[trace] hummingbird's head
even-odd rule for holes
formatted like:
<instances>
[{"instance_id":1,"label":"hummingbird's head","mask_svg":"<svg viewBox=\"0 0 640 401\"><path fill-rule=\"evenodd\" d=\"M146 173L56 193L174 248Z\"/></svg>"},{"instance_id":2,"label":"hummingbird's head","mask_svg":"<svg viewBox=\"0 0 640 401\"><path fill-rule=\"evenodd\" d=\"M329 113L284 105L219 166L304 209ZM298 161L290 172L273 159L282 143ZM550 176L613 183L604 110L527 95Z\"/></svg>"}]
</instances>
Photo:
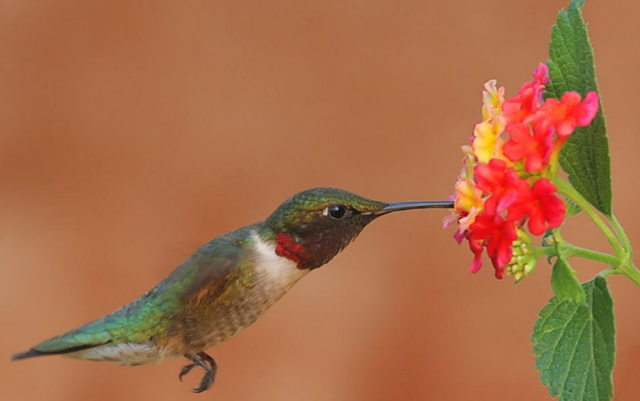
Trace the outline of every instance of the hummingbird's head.
<instances>
[{"instance_id":1,"label":"hummingbird's head","mask_svg":"<svg viewBox=\"0 0 640 401\"><path fill-rule=\"evenodd\" d=\"M295 194L279 206L266 220L266 224L276 235L276 253L295 261L300 269L315 269L325 264L357 237L360 232L372 221L378 217L395 211L422 208L451 208L454 204L448 201L438 202L406 202L388 203L368 199L341 189L329 188L313 188Z\"/></svg>"}]
</instances>

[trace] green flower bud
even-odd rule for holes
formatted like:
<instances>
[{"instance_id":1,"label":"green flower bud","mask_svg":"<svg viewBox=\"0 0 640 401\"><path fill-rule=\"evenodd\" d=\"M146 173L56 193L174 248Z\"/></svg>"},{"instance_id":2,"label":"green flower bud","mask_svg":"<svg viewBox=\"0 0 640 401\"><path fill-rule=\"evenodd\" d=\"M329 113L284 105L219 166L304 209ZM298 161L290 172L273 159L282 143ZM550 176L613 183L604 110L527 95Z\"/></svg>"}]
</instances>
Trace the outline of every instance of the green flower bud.
<instances>
[{"instance_id":1,"label":"green flower bud","mask_svg":"<svg viewBox=\"0 0 640 401\"><path fill-rule=\"evenodd\" d=\"M517 283L532 272L536 266L536 259L531 255L530 251L532 247L531 239L527 233L521 228L517 228L516 231L517 239L512 245L513 256L505 268L506 273L513 276L516 282Z\"/></svg>"}]
</instances>

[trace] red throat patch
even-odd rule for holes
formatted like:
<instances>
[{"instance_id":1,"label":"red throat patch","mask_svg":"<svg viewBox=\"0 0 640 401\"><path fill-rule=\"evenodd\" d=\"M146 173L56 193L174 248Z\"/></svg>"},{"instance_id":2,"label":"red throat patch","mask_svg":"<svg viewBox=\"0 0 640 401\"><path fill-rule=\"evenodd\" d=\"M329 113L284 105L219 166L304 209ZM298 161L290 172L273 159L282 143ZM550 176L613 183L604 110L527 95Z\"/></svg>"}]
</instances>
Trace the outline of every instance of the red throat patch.
<instances>
[{"instance_id":1,"label":"red throat patch","mask_svg":"<svg viewBox=\"0 0 640 401\"><path fill-rule=\"evenodd\" d=\"M295 238L284 233L281 233L276 236L276 244L275 253L279 256L284 257L295 262L298 268L300 269L304 268L304 263L308 260L307 249L302 244L295 241Z\"/></svg>"}]
</instances>

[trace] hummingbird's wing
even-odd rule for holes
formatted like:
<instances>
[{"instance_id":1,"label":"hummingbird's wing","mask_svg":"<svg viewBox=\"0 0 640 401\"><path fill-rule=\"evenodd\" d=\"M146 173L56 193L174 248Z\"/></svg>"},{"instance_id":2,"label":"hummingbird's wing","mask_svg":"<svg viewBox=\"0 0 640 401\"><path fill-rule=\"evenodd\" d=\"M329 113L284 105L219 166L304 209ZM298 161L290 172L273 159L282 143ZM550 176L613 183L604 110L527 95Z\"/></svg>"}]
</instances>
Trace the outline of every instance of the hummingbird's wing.
<instances>
[{"instance_id":1,"label":"hummingbird's wing","mask_svg":"<svg viewBox=\"0 0 640 401\"><path fill-rule=\"evenodd\" d=\"M178 295L175 299L180 304L179 323L182 328L185 343L193 345L205 338L210 336L233 304L243 297L243 290L248 286L253 286L251 275L252 258L250 234L249 228L243 228L216 239L202 248L181 266L184 277L171 284Z\"/></svg>"},{"instance_id":2,"label":"hummingbird's wing","mask_svg":"<svg viewBox=\"0 0 640 401\"><path fill-rule=\"evenodd\" d=\"M201 247L188 258L164 280L140 298L110 314L71 331L43 342L24 352L13 356L12 360L23 359L37 356L57 354L70 354L82 358L83 351L94 349L109 349L108 345L124 344L129 345L142 344L147 347L151 344L167 343L172 335L184 335L179 328L184 326L183 320L190 316L189 309L207 300L214 298L228 286L235 274L229 275L233 268L239 266L239 262L246 253L246 237L242 236L241 229L217 238Z\"/></svg>"},{"instance_id":3,"label":"hummingbird's wing","mask_svg":"<svg viewBox=\"0 0 640 401\"><path fill-rule=\"evenodd\" d=\"M186 278L183 282L184 289L181 293L181 300L186 304L192 303L195 298L201 297L206 293L213 293L229 284L236 276L232 271L241 269L242 263L249 255L247 248L248 241L236 231L217 238L199 249L188 259L183 264Z\"/></svg>"}]
</instances>

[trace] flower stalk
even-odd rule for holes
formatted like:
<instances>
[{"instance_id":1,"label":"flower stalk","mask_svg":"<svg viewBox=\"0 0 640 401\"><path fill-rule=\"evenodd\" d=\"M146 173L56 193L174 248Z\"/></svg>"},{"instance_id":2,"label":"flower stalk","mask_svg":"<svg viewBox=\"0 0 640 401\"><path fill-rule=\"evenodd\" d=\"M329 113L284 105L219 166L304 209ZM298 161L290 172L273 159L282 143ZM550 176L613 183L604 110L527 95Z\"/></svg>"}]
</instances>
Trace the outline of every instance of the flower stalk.
<instances>
[{"instance_id":1,"label":"flower stalk","mask_svg":"<svg viewBox=\"0 0 640 401\"><path fill-rule=\"evenodd\" d=\"M558 192L566 196L578 205L598 227L602 231L618 257L624 256L625 252L624 248L620 244L617 237L605 222L603 221L595 210L573 186L556 176L553 181L557 188Z\"/></svg>"}]
</instances>

